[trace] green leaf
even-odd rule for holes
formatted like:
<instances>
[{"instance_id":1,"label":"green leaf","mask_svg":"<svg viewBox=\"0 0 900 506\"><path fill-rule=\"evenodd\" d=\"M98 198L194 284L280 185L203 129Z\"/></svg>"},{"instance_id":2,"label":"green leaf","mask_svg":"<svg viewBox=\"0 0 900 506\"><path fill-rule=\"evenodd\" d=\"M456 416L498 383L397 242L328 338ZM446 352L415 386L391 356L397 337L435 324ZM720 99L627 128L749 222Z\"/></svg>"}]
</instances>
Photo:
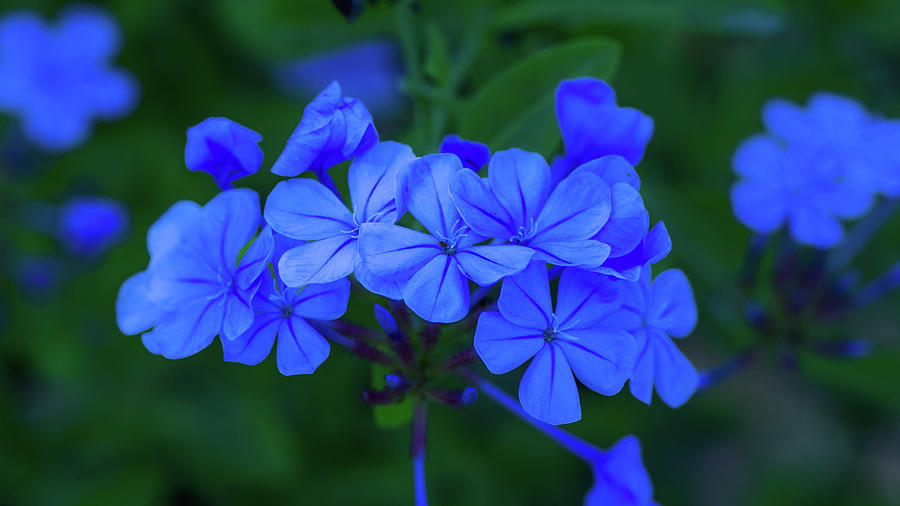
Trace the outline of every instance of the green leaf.
<instances>
[{"instance_id":1,"label":"green leaf","mask_svg":"<svg viewBox=\"0 0 900 506\"><path fill-rule=\"evenodd\" d=\"M427 76L431 78L440 85L444 86L449 82L451 63L450 58L445 39L438 28L433 24L429 24L427 28L427 51L426 58L423 70Z\"/></svg>"},{"instance_id":2,"label":"green leaf","mask_svg":"<svg viewBox=\"0 0 900 506\"><path fill-rule=\"evenodd\" d=\"M394 428L404 426L412 421L413 413L413 403L411 398L406 397L400 402L395 404L379 405L374 407L374 417L376 425L380 428ZM375 364L372 366L372 384L373 388L379 389L385 386L384 376L392 371L388 368Z\"/></svg>"},{"instance_id":3,"label":"green leaf","mask_svg":"<svg viewBox=\"0 0 900 506\"><path fill-rule=\"evenodd\" d=\"M810 354L801 355L800 368L806 376L837 393L841 393L849 398L895 409L900 408L900 398L897 394L897 386L900 382L900 368L896 367L900 359L900 349L878 349L869 357L856 360L842 360Z\"/></svg>"},{"instance_id":4,"label":"green leaf","mask_svg":"<svg viewBox=\"0 0 900 506\"><path fill-rule=\"evenodd\" d=\"M592 76L607 80L612 77L617 66L621 51L620 43L609 38L587 38L559 44L539 52L515 64L486 84L474 98L463 108L460 134L465 138L485 142L494 150L517 147L550 155L560 142L554 110L554 96L557 85L564 79L586 76Z\"/></svg>"}]
</instances>

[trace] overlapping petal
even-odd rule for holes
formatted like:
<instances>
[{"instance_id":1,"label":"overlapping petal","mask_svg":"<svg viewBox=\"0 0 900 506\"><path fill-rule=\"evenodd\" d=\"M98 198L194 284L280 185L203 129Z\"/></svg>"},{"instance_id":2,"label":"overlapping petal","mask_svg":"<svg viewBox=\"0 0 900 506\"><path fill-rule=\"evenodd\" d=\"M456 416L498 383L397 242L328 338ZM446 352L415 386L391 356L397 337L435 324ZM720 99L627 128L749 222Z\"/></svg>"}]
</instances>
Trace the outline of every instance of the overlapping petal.
<instances>
[{"instance_id":1,"label":"overlapping petal","mask_svg":"<svg viewBox=\"0 0 900 506\"><path fill-rule=\"evenodd\" d=\"M278 233L295 239L310 240L322 239L348 233L357 227L352 214L342 202L332 192L319 182L311 179L297 178L278 183L267 198L264 213L266 222Z\"/></svg>"}]
</instances>

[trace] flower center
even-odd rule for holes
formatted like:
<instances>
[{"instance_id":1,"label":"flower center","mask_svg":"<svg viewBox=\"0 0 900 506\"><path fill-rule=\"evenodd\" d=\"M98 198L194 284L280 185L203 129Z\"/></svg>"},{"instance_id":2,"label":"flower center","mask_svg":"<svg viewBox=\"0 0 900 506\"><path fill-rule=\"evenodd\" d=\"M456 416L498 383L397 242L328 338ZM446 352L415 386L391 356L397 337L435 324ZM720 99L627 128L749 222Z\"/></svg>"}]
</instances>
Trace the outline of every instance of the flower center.
<instances>
[{"instance_id":1,"label":"flower center","mask_svg":"<svg viewBox=\"0 0 900 506\"><path fill-rule=\"evenodd\" d=\"M559 324L555 315L556 314L551 314L551 322L549 326L544 330L542 335L546 343L550 343L557 339L560 332L559 329Z\"/></svg>"},{"instance_id":2,"label":"flower center","mask_svg":"<svg viewBox=\"0 0 900 506\"><path fill-rule=\"evenodd\" d=\"M535 225L534 220L535 219L531 218L527 227L523 225L518 227L516 233L509 238L508 242L512 244L522 244L527 242L535 232Z\"/></svg>"},{"instance_id":3,"label":"flower center","mask_svg":"<svg viewBox=\"0 0 900 506\"><path fill-rule=\"evenodd\" d=\"M439 244L443 253L449 256L454 256L457 252L457 248L460 241L469 235L469 228L465 223L458 219L454 224L448 238L438 234Z\"/></svg>"}]
</instances>

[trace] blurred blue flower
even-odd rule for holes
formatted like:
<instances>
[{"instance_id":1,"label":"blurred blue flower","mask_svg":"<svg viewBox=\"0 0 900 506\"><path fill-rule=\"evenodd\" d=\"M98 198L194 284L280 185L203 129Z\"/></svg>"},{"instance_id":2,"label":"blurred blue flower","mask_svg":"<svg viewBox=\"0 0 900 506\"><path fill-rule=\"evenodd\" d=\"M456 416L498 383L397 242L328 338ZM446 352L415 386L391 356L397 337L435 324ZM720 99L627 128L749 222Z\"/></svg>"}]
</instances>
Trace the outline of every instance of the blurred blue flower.
<instances>
[{"instance_id":1,"label":"blurred blue flower","mask_svg":"<svg viewBox=\"0 0 900 506\"><path fill-rule=\"evenodd\" d=\"M59 259L46 256L30 256L23 259L15 269L18 282L25 294L35 297L44 297L54 291L59 285L63 277L64 269Z\"/></svg>"},{"instance_id":2,"label":"blurred blue flower","mask_svg":"<svg viewBox=\"0 0 900 506\"><path fill-rule=\"evenodd\" d=\"M857 218L869 210L873 200L872 192L859 185L852 184L844 167L832 163L831 159L818 157L818 152L801 145L786 147L775 137L767 135L756 135L742 142L733 158L734 171L742 178L731 188L731 203L738 221L759 233L769 233L778 229L786 220L791 234L798 242L822 248L832 247L843 238L843 228L839 219Z\"/></svg>"},{"instance_id":3,"label":"blurred blue flower","mask_svg":"<svg viewBox=\"0 0 900 506\"><path fill-rule=\"evenodd\" d=\"M346 277L353 271L361 284L371 291L395 299L403 298L397 283L370 272L357 251L360 224L366 223L395 223L403 212L397 210L395 180L398 173L416 158L411 148L401 143L387 141L378 144L355 159L350 166L348 176L352 213L333 192L314 179L298 178L281 182L274 188L267 199L264 213L267 223L277 232L290 238L315 241L296 246L277 259L282 278L287 286L296 287L317 283L327 283Z\"/></svg>"},{"instance_id":4,"label":"blurred blue flower","mask_svg":"<svg viewBox=\"0 0 900 506\"><path fill-rule=\"evenodd\" d=\"M331 344L305 319L335 320L346 312L350 291L350 282L345 278L323 284L311 284L299 289L286 287L276 266L274 280L265 273L258 292L253 299L254 320L252 325L234 340L222 339L225 360L250 365L258 364L271 352L277 336L276 361L279 370L283 375L311 374L328 358ZM274 233L274 251L273 258L303 243Z\"/></svg>"},{"instance_id":5,"label":"blurred blue flower","mask_svg":"<svg viewBox=\"0 0 900 506\"><path fill-rule=\"evenodd\" d=\"M401 288L404 301L417 315L430 322L451 323L461 319L468 313L470 296L467 278L482 286L494 284L501 278L521 271L528 263L533 253L530 249L512 245L475 245L483 239L471 231L460 218L450 194L449 185L454 173L464 170L458 157L450 154L434 154L423 157L408 165L398 176L400 201L430 233L424 233L387 223L364 223L360 226L359 241L360 254L367 267L375 274L393 280Z\"/></svg>"},{"instance_id":6,"label":"blurred blue flower","mask_svg":"<svg viewBox=\"0 0 900 506\"><path fill-rule=\"evenodd\" d=\"M535 252L535 259L557 265L599 267L611 252L608 244L592 239L608 221L611 212L609 187L601 178L587 171L582 171L564 179L556 187L552 187L549 167L541 155L517 149L496 152L491 158L487 178L481 178L473 171L460 171L454 175L450 186L452 196L461 217L475 233L528 247Z\"/></svg>"},{"instance_id":7,"label":"blurred blue flower","mask_svg":"<svg viewBox=\"0 0 900 506\"><path fill-rule=\"evenodd\" d=\"M900 120L888 120L870 113L855 99L821 91L811 96L805 108L779 98L770 100L764 107L762 114L764 123L768 131L786 144L789 150L802 150L810 158L808 162L815 166L823 166L820 170L834 179L843 179L845 185L874 193L882 193L892 197L900 195L900 152L897 148L900 143Z\"/></svg>"},{"instance_id":8,"label":"blurred blue flower","mask_svg":"<svg viewBox=\"0 0 900 506\"><path fill-rule=\"evenodd\" d=\"M112 199L92 197L81 197L71 199L64 204L60 210L57 234L67 250L74 254L89 257L96 256L104 252L123 238L129 226L129 217L128 212L124 205Z\"/></svg>"},{"instance_id":9,"label":"blurred blue flower","mask_svg":"<svg viewBox=\"0 0 900 506\"><path fill-rule=\"evenodd\" d=\"M378 135L373 124L371 115L362 102L354 98L342 96L340 83L334 81L306 106L300 122L288 140L284 149L275 162L271 170L275 174L289 177L296 176L306 171L313 171L321 178L331 167L362 154L378 142Z\"/></svg>"},{"instance_id":10,"label":"blurred blue flower","mask_svg":"<svg viewBox=\"0 0 900 506\"><path fill-rule=\"evenodd\" d=\"M20 118L25 135L35 143L51 150L67 150L86 140L94 118L115 119L129 113L137 103L138 85L129 73L110 67L111 59L118 53L120 34L115 21L109 13L98 8L78 7L65 11L57 26L47 26L36 13L25 11L15 12L0 20L0 109Z\"/></svg>"},{"instance_id":11,"label":"blurred blue flower","mask_svg":"<svg viewBox=\"0 0 900 506\"><path fill-rule=\"evenodd\" d=\"M614 90L604 81L594 78L579 78L560 82L556 92L556 113L559 127L565 146L565 154L554 161L552 168L553 183L560 181L576 167L593 159L608 155L620 155L632 165L637 165L643 156L644 150L653 132L653 119L636 109L617 106Z\"/></svg>"},{"instance_id":12,"label":"blurred blue flower","mask_svg":"<svg viewBox=\"0 0 900 506\"><path fill-rule=\"evenodd\" d=\"M219 187L224 190L231 188L231 182L257 172L263 160L263 153L258 144L263 138L260 134L227 118L221 117L211 117L188 129L185 151L185 164L190 171L203 171L209 173L214 179Z\"/></svg>"},{"instance_id":13,"label":"blurred blue flower","mask_svg":"<svg viewBox=\"0 0 900 506\"><path fill-rule=\"evenodd\" d=\"M261 223L258 196L252 190L236 189L222 192L202 208L191 202L175 204L148 232L148 248L151 258L148 269L130 278L121 287L117 303L117 320L122 331L127 334L135 334L153 326L153 330L143 335L143 342L150 351L171 358L182 358L203 350L220 332L225 339L235 340L250 327L254 320L253 299L263 280L269 276L266 268L274 246L271 229L265 228L241 257L241 252L258 230Z\"/></svg>"},{"instance_id":14,"label":"blurred blue flower","mask_svg":"<svg viewBox=\"0 0 900 506\"><path fill-rule=\"evenodd\" d=\"M463 139L456 135L447 135L442 140L440 148L440 153L451 153L457 155L460 159L464 167L471 169L477 172L490 161L491 155L489 147L482 143Z\"/></svg>"},{"instance_id":15,"label":"blurred blue flower","mask_svg":"<svg viewBox=\"0 0 900 506\"><path fill-rule=\"evenodd\" d=\"M594 477L594 484L585 497L584 506L658 506L652 498L653 493L652 486L647 472L642 463L640 443L635 436L631 435L622 438L611 448L605 452L599 452L590 462Z\"/></svg>"},{"instance_id":16,"label":"blurred blue flower","mask_svg":"<svg viewBox=\"0 0 900 506\"><path fill-rule=\"evenodd\" d=\"M695 368L676 346L671 337L682 338L693 331L697 320L697 310L690 284L683 272L674 268L661 273L651 282L651 270L649 267L643 269L639 282L617 282L623 296L623 304L618 314L605 323L629 331L636 340L638 351L629 385L631 393L638 399L650 404L654 386L661 399L670 407L678 407L688 400L698 387L699 376Z\"/></svg>"},{"instance_id":17,"label":"blurred blue flower","mask_svg":"<svg viewBox=\"0 0 900 506\"><path fill-rule=\"evenodd\" d=\"M475 350L492 373L501 374L511 371L533 357L520 382L519 397L523 409L530 415L546 423L561 424L578 421L581 417L580 401L573 373L588 388L604 395L613 395L620 390L630 375L636 354L635 341L626 331L604 324L604 320L616 314L621 304L621 298L615 282L603 275L575 269L565 269L560 278L555 309L551 299L547 270L543 263L533 262L522 272L503 281L498 306L499 312L485 311L479 317L474 338Z\"/></svg>"},{"instance_id":18,"label":"blurred blue flower","mask_svg":"<svg viewBox=\"0 0 900 506\"><path fill-rule=\"evenodd\" d=\"M387 40L367 40L345 47L329 51L317 53L292 61L279 63L274 68L273 73L276 84L283 92L298 98L306 98L321 90L334 80L340 82L344 92L363 101L372 112L387 114L397 109L403 97L397 84L402 77L402 68L399 50L394 42Z\"/></svg>"}]
</instances>

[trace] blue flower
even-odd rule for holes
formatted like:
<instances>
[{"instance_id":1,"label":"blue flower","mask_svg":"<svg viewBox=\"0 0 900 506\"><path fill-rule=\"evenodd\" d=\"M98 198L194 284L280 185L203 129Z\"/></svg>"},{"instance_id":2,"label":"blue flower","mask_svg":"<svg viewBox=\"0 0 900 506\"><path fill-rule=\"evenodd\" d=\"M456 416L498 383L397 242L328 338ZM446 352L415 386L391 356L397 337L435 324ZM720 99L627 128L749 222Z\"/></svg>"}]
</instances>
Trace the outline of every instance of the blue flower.
<instances>
[{"instance_id":1,"label":"blue flower","mask_svg":"<svg viewBox=\"0 0 900 506\"><path fill-rule=\"evenodd\" d=\"M641 243L629 252L621 256L608 259L597 271L631 281L637 281L641 274L642 268L656 263L666 257L671 250L672 243L664 223L660 221L644 235Z\"/></svg>"},{"instance_id":2,"label":"blue flower","mask_svg":"<svg viewBox=\"0 0 900 506\"><path fill-rule=\"evenodd\" d=\"M312 95L335 80L339 81L344 91L365 103L372 112L388 114L402 110L403 97L397 85L398 80L402 78L402 68L400 50L393 41L376 39L358 42L351 45L309 55L295 60L278 63L273 71L276 83L287 94L303 98Z\"/></svg>"},{"instance_id":3,"label":"blue flower","mask_svg":"<svg viewBox=\"0 0 900 506\"><path fill-rule=\"evenodd\" d=\"M652 486L647 472L642 463L640 443L635 436L630 435L622 438L611 448L605 452L600 452L590 462L594 476L594 484L585 497L584 506L657 506L652 497L653 493Z\"/></svg>"},{"instance_id":4,"label":"blue flower","mask_svg":"<svg viewBox=\"0 0 900 506\"><path fill-rule=\"evenodd\" d=\"M565 146L565 154L554 161L552 169L553 181L560 181L576 167L593 159L608 155L621 155L632 165L637 165L643 156L644 150L653 132L653 119L636 109L617 106L614 90L604 81L593 78L580 78L560 82L556 92L556 113L559 127Z\"/></svg>"},{"instance_id":5,"label":"blue flower","mask_svg":"<svg viewBox=\"0 0 900 506\"><path fill-rule=\"evenodd\" d=\"M333 166L357 156L366 151L378 142L378 135L373 124L371 115L362 102L356 99L342 96L340 84L335 80L307 105L300 122L288 140L285 148L270 171L278 175L292 177L307 171L312 171L320 176Z\"/></svg>"},{"instance_id":6,"label":"blue flower","mask_svg":"<svg viewBox=\"0 0 900 506\"><path fill-rule=\"evenodd\" d=\"M484 311L479 318L474 339L475 350L491 372L498 375L509 372L534 356L520 382L519 398L523 408L529 415L550 424L572 423L581 419L580 401L573 373L585 386L604 395L615 395L630 375L636 352L635 341L626 331L604 324L604 320L617 312L622 301L614 281L603 275L576 269L565 269L560 278L555 309L552 303L546 266L534 261L526 270L503 281L498 306L499 312Z\"/></svg>"},{"instance_id":7,"label":"blue flower","mask_svg":"<svg viewBox=\"0 0 900 506\"><path fill-rule=\"evenodd\" d=\"M117 302L117 317L121 331L132 335L153 326L153 330L143 335L143 342L150 351L171 358L181 358L196 353L210 344L217 334L233 341L253 324L254 313L251 303L261 283L269 275L266 269L273 247L271 229L265 228L239 259L240 252L258 231L261 221L258 198L255 192L243 189L223 191L202 208L192 203L178 203L157 222L148 234L148 248L151 260L147 270L132 277L123 284Z\"/></svg>"},{"instance_id":8,"label":"blue flower","mask_svg":"<svg viewBox=\"0 0 900 506\"><path fill-rule=\"evenodd\" d=\"M467 278L483 286L492 284L504 277L521 271L528 263L533 253L527 248L511 245L475 245L483 239L472 232L461 219L450 195L449 186L452 175L460 171L472 173L469 169L463 169L459 158L450 154L436 154L423 157L409 165L399 174L400 200L429 233L421 232L386 223L364 223L360 226L359 247L364 262L373 273L393 280L401 288L404 301L414 312L427 321L445 323L456 322L466 315L469 308L470 296Z\"/></svg>"},{"instance_id":9,"label":"blue flower","mask_svg":"<svg viewBox=\"0 0 900 506\"><path fill-rule=\"evenodd\" d=\"M440 153L451 153L457 155L460 159L464 167L468 168L477 172L490 161L491 155L489 147L482 143L463 139L456 135L448 135L443 138L440 148Z\"/></svg>"},{"instance_id":10,"label":"blue flower","mask_svg":"<svg viewBox=\"0 0 900 506\"><path fill-rule=\"evenodd\" d=\"M252 365L260 363L271 352L277 336L276 362L279 370L283 375L311 374L327 359L331 345L321 333L308 323L306 319L333 320L343 315L347 308L350 291L350 282L345 278L323 284L311 284L300 289L287 287L281 280L277 266L274 280L266 274L252 303L254 314L253 324L242 334L234 340L223 339L224 360ZM302 242L274 234L274 256L289 250Z\"/></svg>"},{"instance_id":11,"label":"blue flower","mask_svg":"<svg viewBox=\"0 0 900 506\"><path fill-rule=\"evenodd\" d=\"M789 149L798 149L809 152L812 164L826 166L825 171L838 178L846 178L846 185L894 197L900 195L900 157L897 147L900 142L900 121L884 119L868 112L859 102L850 98L830 93L818 93L809 98L806 109L783 99L771 99L763 108L763 121L768 131L787 144Z\"/></svg>"},{"instance_id":12,"label":"blue flower","mask_svg":"<svg viewBox=\"0 0 900 506\"><path fill-rule=\"evenodd\" d=\"M845 167L831 163L829 159L820 157L816 151L803 146L786 147L775 138L767 135L756 135L743 142L738 148L733 159L734 170L741 178L731 189L732 206L738 220L756 232L769 233L777 229L786 221L792 236L799 242L822 248L832 247L843 238L843 229L840 220L858 217L870 208L873 196L870 191L858 185L849 184Z\"/></svg>"},{"instance_id":13,"label":"blue flower","mask_svg":"<svg viewBox=\"0 0 900 506\"><path fill-rule=\"evenodd\" d=\"M257 172L262 162L263 153L258 144L262 139L260 134L224 117L212 117L188 129L185 151L185 164L190 171L203 171L209 173L221 189L225 190L230 188L233 181Z\"/></svg>"},{"instance_id":14,"label":"blue flower","mask_svg":"<svg viewBox=\"0 0 900 506\"><path fill-rule=\"evenodd\" d=\"M496 152L491 159L487 178L479 178L474 171L460 171L452 179L451 192L460 216L475 233L533 249L536 259L557 265L572 266L598 267L607 259L611 249L609 245L592 239L608 221L611 212L609 187L601 178L587 171L582 171L564 179L556 187L552 187L549 166L539 154L526 152L518 149Z\"/></svg>"},{"instance_id":15,"label":"blue flower","mask_svg":"<svg viewBox=\"0 0 900 506\"><path fill-rule=\"evenodd\" d=\"M86 198L74 198L65 203L61 209L58 228L58 235L67 250L75 254L89 257L98 255L106 251L110 247L122 239L128 227L129 221L127 209L119 202L111 199L101 198Z\"/></svg>"},{"instance_id":16,"label":"blue flower","mask_svg":"<svg viewBox=\"0 0 900 506\"><path fill-rule=\"evenodd\" d=\"M683 337L691 333L697 322L697 311L691 287L683 272L674 268L661 273L651 282L651 268L644 268L639 282L618 282L623 294L623 305L618 314L606 323L629 331L637 341L638 353L630 380L630 391L638 399L649 404L654 386L661 399L670 407L678 407L688 400L697 388L699 379L697 371L674 343L671 337Z\"/></svg>"},{"instance_id":17,"label":"blue flower","mask_svg":"<svg viewBox=\"0 0 900 506\"><path fill-rule=\"evenodd\" d=\"M94 118L114 119L129 113L137 102L137 84L130 74L110 67L110 61L118 51L120 35L114 19L105 11L95 8L77 8L66 11L56 26L48 27L37 14L26 11L13 13L0 20L0 109L18 117L28 139L48 149L63 150L73 148L88 137Z\"/></svg>"},{"instance_id":18,"label":"blue flower","mask_svg":"<svg viewBox=\"0 0 900 506\"><path fill-rule=\"evenodd\" d=\"M315 241L299 245L287 251L278 261L282 278L288 286L297 287L309 284L326 283L345 277L354 272L358 280L370 291L395 299L401 299L400 288L393 282L370 272L356 250L361 223L395 223L403 212L397 210L395 180L399 172L416 158L410 147L386 140L355 159L350 167L348 177L352 212L325 186L312 179L299 178L281 182L273 189L266 202L264 215L268 224L278 233L294 239Z\"/></svg>"}]
</instances>

